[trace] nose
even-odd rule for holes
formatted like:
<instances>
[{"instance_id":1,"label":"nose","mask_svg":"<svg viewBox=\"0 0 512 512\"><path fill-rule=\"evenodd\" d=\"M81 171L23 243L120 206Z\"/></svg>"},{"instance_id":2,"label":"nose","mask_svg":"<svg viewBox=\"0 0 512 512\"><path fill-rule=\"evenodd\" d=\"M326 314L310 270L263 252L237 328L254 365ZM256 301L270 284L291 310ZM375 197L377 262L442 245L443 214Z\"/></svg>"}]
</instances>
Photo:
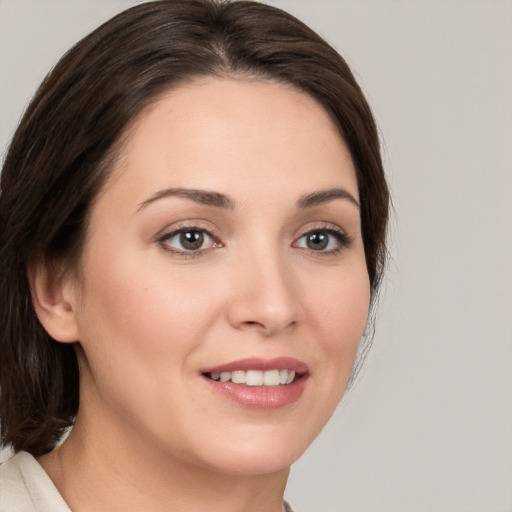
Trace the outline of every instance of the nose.
<instances>
[{"instance_id":1,"label":"nose","mask_svg":"<svg viewBox=\"0 0 512 512\"><path fill-rule=\"evenodd\" d=\"M265 250L254 252L235 265L231 291L231 299L228 309L228 321L235 329L256 332L265 337L270 337L280 333L291 331L296 327L300 319L299 283L293 274L293 270L286 262L285 258L276 251Z\"/></svg>"}]
</instances>

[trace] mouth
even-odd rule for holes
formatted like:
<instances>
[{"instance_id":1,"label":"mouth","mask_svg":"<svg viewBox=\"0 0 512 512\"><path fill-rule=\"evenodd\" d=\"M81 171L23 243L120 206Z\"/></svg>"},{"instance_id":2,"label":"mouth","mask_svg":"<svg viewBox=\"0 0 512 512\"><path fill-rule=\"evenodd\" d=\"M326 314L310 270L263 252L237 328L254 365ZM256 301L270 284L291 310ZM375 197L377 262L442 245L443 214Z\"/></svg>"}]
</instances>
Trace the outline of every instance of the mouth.
<instances>
[{"instance_id":1,"label":"mouth","mask_svg":"<svg viewBox=\"0 0 512 512\"><path fill-rule=\"evenodd\" d=\"M204 370L201 374L211 389L240 406L256 409L277 409L296 402L304 391L309 375L307 365L293 358L282 357L272 359L250 358L237 361Z\"/></svg>"},{"instance_id":2,"label":"mouth","mask_svg":"<svg viewBox=\"0 0 512 512\"><path fill-rule=\"evenodd\" d=\"M288 385L295 381L296 378L300 378L300 375L293 370L281 369L276 369L263 371L254 369L245 371L241 370L217 372L209 372L202 374L206 377L212 380L222 382L230 382L247 386L263 386L272 387Z\"/></svg>"}]
</instances>

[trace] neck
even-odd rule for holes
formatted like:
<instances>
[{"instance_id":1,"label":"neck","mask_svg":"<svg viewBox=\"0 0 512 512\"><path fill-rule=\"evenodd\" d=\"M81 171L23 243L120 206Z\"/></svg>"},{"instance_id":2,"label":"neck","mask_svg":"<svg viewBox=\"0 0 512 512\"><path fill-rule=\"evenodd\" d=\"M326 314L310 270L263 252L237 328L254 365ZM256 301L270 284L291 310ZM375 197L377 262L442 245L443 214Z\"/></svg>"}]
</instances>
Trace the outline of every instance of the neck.
<instances>
[{"instance_id":1,"label":"neck","mask_svg":"<svg viewBox=\"0 0 512 512\"><path fill-rule=\"evenodd\" d=\"M227 474L211 468L177 459L158 447L149 446L137 435L129 436L105 429L98 436L79 416L73 430L67 440L52 452L40 458L39 462L47 472L68 505L75 512L90 510L108 510L113 512L129 510L202 512L212 509L230 512L282 511L284 490L290 468L270 474L255 475Z\"/></svg>"}]
</instances>

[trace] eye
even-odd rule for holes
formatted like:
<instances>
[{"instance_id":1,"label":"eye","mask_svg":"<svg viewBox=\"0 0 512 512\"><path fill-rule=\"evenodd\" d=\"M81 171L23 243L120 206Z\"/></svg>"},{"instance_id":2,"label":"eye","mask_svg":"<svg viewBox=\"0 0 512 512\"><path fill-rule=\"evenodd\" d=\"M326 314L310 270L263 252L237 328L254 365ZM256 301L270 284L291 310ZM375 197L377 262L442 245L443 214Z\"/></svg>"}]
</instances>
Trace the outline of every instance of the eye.
<instances>
[{"instance_id":1,"label":"eye","mask_svg":"<svg viewBox=\"0 0 512 512\"><path fill-rule=\"evenodd\" d=\"M335 229L327 229L325 228L312 230L301 236L294 244L295 247L303 248L318 252L331 253L336 252L349 245L350 239L343 231Z\"/></svg>"},{"instance_id":2,"label":"eye","mask_svg":"<svg viewBox=\"0 0 512 512\"><path fill-rule=\"evenodd\" d=\"M176 253L190 253L199 252L219 245L207 231L199 228L187 228L171 232L163 236L159 241L166 249Z\"/></svg>"}]
</instances>

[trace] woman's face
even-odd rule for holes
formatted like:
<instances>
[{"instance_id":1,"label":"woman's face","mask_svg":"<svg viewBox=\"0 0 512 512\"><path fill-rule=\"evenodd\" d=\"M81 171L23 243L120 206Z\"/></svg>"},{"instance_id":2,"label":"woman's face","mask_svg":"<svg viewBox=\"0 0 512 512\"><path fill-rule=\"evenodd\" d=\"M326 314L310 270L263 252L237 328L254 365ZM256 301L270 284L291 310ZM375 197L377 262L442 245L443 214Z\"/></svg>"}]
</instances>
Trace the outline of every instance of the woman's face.
<instances>
[{"instance_id":1,"label":"woman's face","mask_svg":"<svg viewBox=\"0 0 512 512\"><path fill-rule=\"evenodd\" d=\"M130 131L115 169L94 205L81 265L82 280L76 281L73 308L83 352L81 359L82 397L76 425L85 417L96 429L115 433L117 439L160 451L180 461L231 473L266 473L286 468L303 452L329 419L346 386L367 318L370 290L361 234L356 177L350 154L326 112L310 97L290 87L270 82L207 79L169 92L141 116Z\"/></svg>"}]
</instances>

